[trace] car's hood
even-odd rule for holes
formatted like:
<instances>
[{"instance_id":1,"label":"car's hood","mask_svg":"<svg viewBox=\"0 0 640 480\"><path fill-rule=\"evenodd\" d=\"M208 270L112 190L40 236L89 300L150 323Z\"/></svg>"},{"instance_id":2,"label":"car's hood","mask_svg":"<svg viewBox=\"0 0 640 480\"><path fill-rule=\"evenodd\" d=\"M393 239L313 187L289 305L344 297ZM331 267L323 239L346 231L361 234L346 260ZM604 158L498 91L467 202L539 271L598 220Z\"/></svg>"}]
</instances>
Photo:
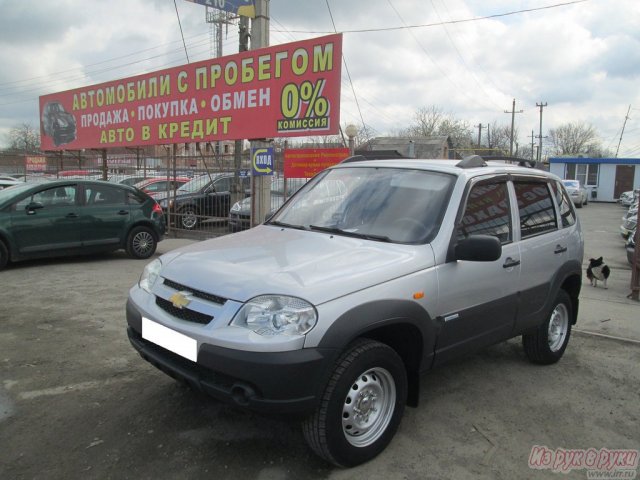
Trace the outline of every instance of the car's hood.
<instances>
[{"instance_id":1,"label":"car's hood","mask_svg":"<svg viewBox=\"0 0 640 480\"><path fill-rule=\"evenodd\" d=\"M186 286L234 300L243 302L261 294L285 294L300 297L317 305L333 299L434 265L433 253L430 245L403 245L372 241L317 232L295 230L269 226L259 226L243 232L193 244L168 253L161 258L163 265L161 276Z\"/></svg>"}]
</instances>

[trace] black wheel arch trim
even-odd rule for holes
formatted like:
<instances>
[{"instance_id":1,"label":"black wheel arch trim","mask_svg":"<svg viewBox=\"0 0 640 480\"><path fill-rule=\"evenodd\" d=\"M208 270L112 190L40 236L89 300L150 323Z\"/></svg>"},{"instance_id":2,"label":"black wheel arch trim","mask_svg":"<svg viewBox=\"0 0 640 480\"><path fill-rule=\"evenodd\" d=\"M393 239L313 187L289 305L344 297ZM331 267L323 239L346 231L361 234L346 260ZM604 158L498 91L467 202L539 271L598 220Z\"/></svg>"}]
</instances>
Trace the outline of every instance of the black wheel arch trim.
<instances>
[{"instance_id":1,"label":"black wheel arch trim","mask_svg":"<svg viewBox=\"0 0 640 480\"><path fill-rule=\"evenodd\" d=\"M395 300L379 300L356 306L336 319L325 333L318 347L341 352L354 340L361 337L370 338L387 344L399 354L406 366L409 385L408 405L417 406L419 395L419 379L421 373L432 367L438 327L436 323L422 306L412 300Z\"/></svg>"}]
</instances>

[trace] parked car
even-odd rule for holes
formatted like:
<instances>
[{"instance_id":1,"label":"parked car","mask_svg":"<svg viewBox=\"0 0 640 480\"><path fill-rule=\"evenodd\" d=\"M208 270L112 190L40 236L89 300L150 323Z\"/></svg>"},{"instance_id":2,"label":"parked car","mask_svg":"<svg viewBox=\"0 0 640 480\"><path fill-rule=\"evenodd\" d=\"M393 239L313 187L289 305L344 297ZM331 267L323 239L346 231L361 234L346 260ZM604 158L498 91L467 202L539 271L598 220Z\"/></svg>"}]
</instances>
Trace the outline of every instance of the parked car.
<instances>
[{"instance_id":1,"label":"parked car","mask_svg":"<svg viewBox=\"0 0 640 480\"><path fill-rule=\"evenodd\" d=\"M588 204L588 193L585 187L581 184L579 180L574 180L566 179L561 181L566 188L574 204L578 208L582 208L582 206Z\"/></svg>"},{"instance_id":2,"label":"parked car","mask_svg":"<svg viewBox=\"0 0 640 480\"><path fill-rule=\"evenodd\" d=\"M271 194L271 205L267 217L271 216L275 211L283 205L285 201L293 195L300 187L306 183L306 179L286 179L286 196L285 193L285 178L275 178L272 182L270 194ZM230 232L236 232L250 228L251 206L251 197L249 196L234 204L230 209L228 221L228 228Z\"/></svg>"},{"instance_id":3,"label":"parked car","mask_svg":"<svg viewBox=\"0 0 640 480\"><path fill-rule=\"evenodd\" d=\"M628 207L632 205L637 202L640 194L640 188L635 190L627 191L621 194L618 200L622 205Z\"/></svg>"},{"instance_id":4,"label":"parked car","mask_svg":"<svg viewBox=\"0 0 640 480\"><path fill-rule=\"evenodd\" d=\"M625 247L626 249L628 262L633 266L633 261L635 252L635 248L637 236L637 226L629 235Z\"/></svg>"},{"instance_id":5,"label":"parked car","mask_svg":"<svg viewBox=\"0 0 640 480\"><path fill-rule=\"evenodd\" d=\"M204 218L215 217L227 219L231 205L231 189L235 178L233 173L226 172L203 175L195 178L178 188L175 198L157 198L164 212L168 212L177 227L189 230L195 229ZM243 191L243 196L250 192L250 177L238 177Z\"/></svg>"},{"instance_id":6,"label":"parked car","mask_svg":"<svg viewBox=\"0 0 640 480\"><path fill-rule=\"evenodd\" d=\"M533 363L553 364L563 356L576 320L582 282L583 238L580 223L566 189L557 176L537 169L491 164L474 155L459 162L409 159L367 160L355 156L318 174L261 226L174 250L147 264L138 283L130 289L126 310L129 340L144 359L167 374L217 398L247 409L302 416L304 435L312 450L330 463L349 467L368 461L381 452L394 437L406 405L417 406L421 374L450 360L520 334L526 355ZM562 368L547 372L553 376L571 376Z\"/></svg>"},{"instance_id":7,"label":"parked car","mask_svg":"<svg viewBox=\"0 0 640 480\"><path fill-rule=\"evenodd\" d=\"M42 130L45 135L51 137L55 145L57 146L71 142L76 139L76 121L74 116L65 110L63 106L58 102L50 102L44 105L41 121L42 121Z\"/></svg>"},{"instance_id":8,"label":"parked car","mask_svg":"<svg viewBox=\"0 0 640 480\"><path fill-rule=\"evenodd\" d=\"M0 178L0 190L8 188L13 186L18 185L24 184L24 182L14 179L6 179Z\"/></svg>"},{"instance_id":9,"label":"parked car","mask_svg":"<svg viewBox=\"0 0 640 480\"><path fill-rule=\"evenodd\" d=\"M23 184L0 191L0 270L10 261L18 261L33 258L92 253L125 249L131 257L145 259L152 255L163 236L165 228L164 218L161 208L151 197L131 187L110 184L98 181L66 180L37 184Z\"/></svg>"},{"instance_id":10,"label":"parked car","mask_svg":"<svg viewBox=\"0 0 640 480\"><path fill-rule=\"evenodd\" d=\"M111 183L113 183L125 185L132 186L142 181L154 177L150 175L132 175L114 174L109 177L108 180Z\"/></svg>"},{"instance_id":11,"label":"parked car","mask_svg":"<svg viewBox=\"0 0 640 480\"><path fill-rule=\"evenodd\" d=\"M168 180L167 177L156 177L152 178L146 179L135 184L134 187L139 189L148 194L155 199L160 194L166 194L167 192L178 188L190 181L192 179L185 177L176 177L175 179L171 177Z\"/></svg>"}]
</instances>

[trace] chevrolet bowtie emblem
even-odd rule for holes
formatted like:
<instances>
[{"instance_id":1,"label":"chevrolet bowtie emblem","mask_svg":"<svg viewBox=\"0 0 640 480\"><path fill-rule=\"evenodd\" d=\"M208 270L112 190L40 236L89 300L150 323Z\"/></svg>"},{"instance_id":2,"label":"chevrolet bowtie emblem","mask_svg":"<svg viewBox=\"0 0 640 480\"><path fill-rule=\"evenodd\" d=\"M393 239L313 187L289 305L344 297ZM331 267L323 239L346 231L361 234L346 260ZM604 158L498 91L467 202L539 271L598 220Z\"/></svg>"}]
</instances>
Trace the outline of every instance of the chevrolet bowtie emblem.
<instances>
[{"instance_id":1,"label":"chevrolet bowtie emblem","mask_svg":"<svg viewBox=\"0 0 640 480\"><path fill-rule=\"evenodd\" d=\"M188 306L191 301L191 292L182 291L184 292L178 292L172 295L169 299L175 308L182 309L187 306Z\"/></svg>"}]
</instances>

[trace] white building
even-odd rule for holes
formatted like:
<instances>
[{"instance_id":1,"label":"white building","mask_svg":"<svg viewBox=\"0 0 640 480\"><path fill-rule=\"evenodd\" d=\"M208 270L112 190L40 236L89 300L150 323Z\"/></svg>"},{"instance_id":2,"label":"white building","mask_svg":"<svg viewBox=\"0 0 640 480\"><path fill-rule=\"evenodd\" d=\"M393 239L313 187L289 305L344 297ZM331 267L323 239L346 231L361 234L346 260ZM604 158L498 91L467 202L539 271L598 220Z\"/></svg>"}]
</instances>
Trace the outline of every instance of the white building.
<instances>
[{"instance_id":1,"label":"white building","mask_svg":"<svg viewBox=\"0 0 640 480\"><path fill-rule=\"evenodd\" d=\"M599 158L577 157L549 157L550 172L555 174L564 179L577 179L589 190L589 201L615 202L622 192L640 188L640 158Z\"/></svg>"}]
</instances>

